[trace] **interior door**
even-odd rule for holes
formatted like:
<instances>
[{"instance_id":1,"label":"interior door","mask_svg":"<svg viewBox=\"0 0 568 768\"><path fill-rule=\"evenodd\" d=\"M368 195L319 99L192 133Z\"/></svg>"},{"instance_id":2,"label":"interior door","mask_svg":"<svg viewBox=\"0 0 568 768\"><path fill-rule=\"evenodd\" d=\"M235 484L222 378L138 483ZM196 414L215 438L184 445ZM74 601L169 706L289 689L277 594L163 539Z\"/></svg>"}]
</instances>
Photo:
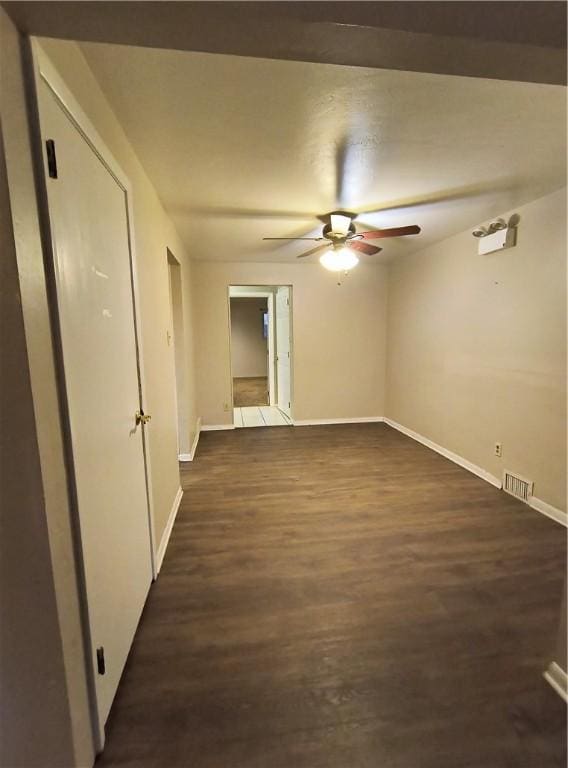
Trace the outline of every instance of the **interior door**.
<instances>
[{"instance_id":1,"label":"interior door","mask_svg":"<svg viewBox=\"0 0 568 768\"><path fill-rule=\"evenodd\" d=\"M290 355L291 351L290 344L290 288L286 286L277 287L276 296L276 359L277 381L277 404L280 409L289 416L291 415L291 376Z\"/></svg>"},{"instance_id":2,"label":"interior door","mask_svg":"<svg viewBox=\"0 0 568 768\"><path fill-rule=\"evenodd\" d=\"M133 296L133 283L126 192L65 110L49 86L42 79L39 91L42 138L54 142L56 165L46 163L47 189L54 253L57 300L76 489L92 645L90 650L96 684L97 707L101 726L106 721L152 579L151 548L142 425L136 425L135 414L141 408Z\"/></svg>"},{"instance_id":3,"label":"interior door","mask_svg":"<svg viewBox=\"0 0 568 768\"><path fill-rule=\"evenodd\" d=\"M277 405L277 398L276 375L275 365L276 361L275 346L275 298L274 293L270 293L267 297L268 321L268 336L267 340L268 368L268 377L269 405L273 406Z\"/></svg>"}]
</instances>

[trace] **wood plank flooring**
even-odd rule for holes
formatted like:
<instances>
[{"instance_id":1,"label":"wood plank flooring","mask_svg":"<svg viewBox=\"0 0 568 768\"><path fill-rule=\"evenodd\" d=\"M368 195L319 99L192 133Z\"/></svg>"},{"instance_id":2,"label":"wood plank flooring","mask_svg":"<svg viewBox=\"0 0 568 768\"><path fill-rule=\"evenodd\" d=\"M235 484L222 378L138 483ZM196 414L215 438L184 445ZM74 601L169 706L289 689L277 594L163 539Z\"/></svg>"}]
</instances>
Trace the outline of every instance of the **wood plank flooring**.
<instances>
[{"instance_id":1,"label":"wood plank flooring","mask_svg":"<svg viewBox=\"0 0 568 768\"><path fill-rule=\"evenodd\" d=\"M268 405L268 382L267 377L241 377L233 379L233 399L235 407L257 406Z\"/></svg>"},{"instance_id":2,"label":"wood plank flooring","mask_svg":"<svg viewBox=\"0 0 568 768\"><path fill-rule=\"evenodd\" d=\"M107 728L107 746L97 765L101 768L558 768L566 761L565 705L541 677L556 637L565 560L565 529L384 424L281 428L202 433L195 461L181 472L185 492L160 577L152 589Z\"/></svg>"}]
</instances>

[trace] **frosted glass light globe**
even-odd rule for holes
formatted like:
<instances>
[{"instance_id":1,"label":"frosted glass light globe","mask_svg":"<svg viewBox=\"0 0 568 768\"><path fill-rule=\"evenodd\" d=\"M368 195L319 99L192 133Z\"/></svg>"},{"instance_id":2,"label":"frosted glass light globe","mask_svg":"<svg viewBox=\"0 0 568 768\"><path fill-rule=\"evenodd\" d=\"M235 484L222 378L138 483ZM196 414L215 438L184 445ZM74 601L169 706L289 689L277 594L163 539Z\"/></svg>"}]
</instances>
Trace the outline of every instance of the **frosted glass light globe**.
<instances>
[{"instance_id":1,"label":"frosted glass light globe","mask_svg":"<svg viewBox=\"0 0 568 768\"><path fill-rule=\"evenodd\" d=\"M327 252L322 255L319 260L323 267L331 271L347 271L357 265L359 261L358 257L348 248L343 248L339 249L334 249Z\"/></svg>"}]
</instances>

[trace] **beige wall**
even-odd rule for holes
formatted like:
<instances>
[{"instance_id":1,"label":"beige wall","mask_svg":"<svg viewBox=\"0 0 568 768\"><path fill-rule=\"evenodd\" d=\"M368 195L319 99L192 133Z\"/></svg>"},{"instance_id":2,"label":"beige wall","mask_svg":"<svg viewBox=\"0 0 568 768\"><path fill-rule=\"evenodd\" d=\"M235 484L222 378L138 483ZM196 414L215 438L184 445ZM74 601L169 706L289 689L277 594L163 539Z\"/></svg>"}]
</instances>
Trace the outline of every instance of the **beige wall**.
<instances>
[{"instance_id":1,"label":"beige wall","mask_svg":"<svg viewBox=\"0 0 568 768\"><path fill-rule=\"evenodd\" d=\"M191 265L187 254L155 191L78 47L75 43L44 39L41 45L131 182L133 193L134 223L141 310L141 331L147 400L146 410L153 417L149 427L152 490L154 510L156 547L160 541L180 483L177 459L177 431L175 367L172 318L167 253L168 248L181 265L181 278L185 303L184 311L187 375L184 383L188 434L182 437L182 442L191 446L195 433L196 418L191 295Z\"/></svg>"},{"instance_id":2,"label":"beige wall","mask_svg":"<svg viewBox=\"0 0 568 768\"><path fill-rule=\"evenodd\" d=\"M231 351L232 373L233 377L266 377L268 373L268 343L263 334L263 318L262 311L267 309L267 299L241 298L230 298L231 312Z\"/></svg>"},{"instance_id":3,"label":"beige wall","mask_svg":"<svg viewBox=\"0 0 568 768\"><path fill-rule=\"evenodd\" d=\"M485 256L477 256L477 243L468 230L411 256L399 258L390 267L388 330L387 398L386 415L500 478L504 467L535 481L534 496L562 510L566 510L566 190L561 190L514 210L521 216L516 248ZM494 442L503 443L503 458L494 457Z\"/></svg>"},{"instance_id":4,"label":"beige wall","mask_svg":"<svg viewBox=\"0 0 568 768\"><path fill-rule=\"evenodd\" d=\"M194 262L193 267L195 277L194 296L197 339L198 398L199 412L205 425L231 424L231 375L229 337L228 286L233 285L292 285L293 391L292 416L299 420L383 416L384 403L385 343L386 331L386 270L379 266L360 265L338 286L337 277L317 264L283 264Z\"/></svg>"},{"instance_id":5,"label":"beige wall","mask_svg":"<svg viewBox=\"0 0 568 768\"><path fill-rule=\"evenodd\" d=\"M5 173L2 137L0 133L0 318L1 335L0 442L0 601L2 616L0 624L0 674L1 686L0 765L39 767L73 764L73 746L61 639L59 625L34 414L19 283ZM31 731L35 739L28 738Z\"/></svg>"},{"instance_id":6,"label":"beige wall","mask_svg":"<svg viewBox=\"0 0 568 768\"><path fill-rule=\"evenodd\" d=\"M92 765L94 757L94 743L89 714L85 661L63 443L49 315L25 101L21 41L17 31L0 8L0 112L1 116L0 159L1 348L0 393L0 711L0 765L16 768L55 768Z\"/></svg>"}]
</instances>

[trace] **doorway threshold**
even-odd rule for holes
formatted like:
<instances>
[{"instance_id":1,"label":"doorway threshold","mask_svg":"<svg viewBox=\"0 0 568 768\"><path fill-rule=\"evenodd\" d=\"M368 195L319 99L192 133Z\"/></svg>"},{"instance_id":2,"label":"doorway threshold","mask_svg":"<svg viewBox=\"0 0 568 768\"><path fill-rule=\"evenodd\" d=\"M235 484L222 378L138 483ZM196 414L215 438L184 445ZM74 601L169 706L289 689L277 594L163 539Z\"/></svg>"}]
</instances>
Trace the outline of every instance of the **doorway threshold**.
<instances>
[{"instance_id":1,"label":"doorway threshold","mask_svg":"<svg viewBox=\"0 0 568 768\"><path fill-rule=\"evenodd\" d=\"M236 428L262 427L271 426L291 426L292 422L277 406L250 406L234 408L234 424Z\"/></svg>"}]
</instances>

